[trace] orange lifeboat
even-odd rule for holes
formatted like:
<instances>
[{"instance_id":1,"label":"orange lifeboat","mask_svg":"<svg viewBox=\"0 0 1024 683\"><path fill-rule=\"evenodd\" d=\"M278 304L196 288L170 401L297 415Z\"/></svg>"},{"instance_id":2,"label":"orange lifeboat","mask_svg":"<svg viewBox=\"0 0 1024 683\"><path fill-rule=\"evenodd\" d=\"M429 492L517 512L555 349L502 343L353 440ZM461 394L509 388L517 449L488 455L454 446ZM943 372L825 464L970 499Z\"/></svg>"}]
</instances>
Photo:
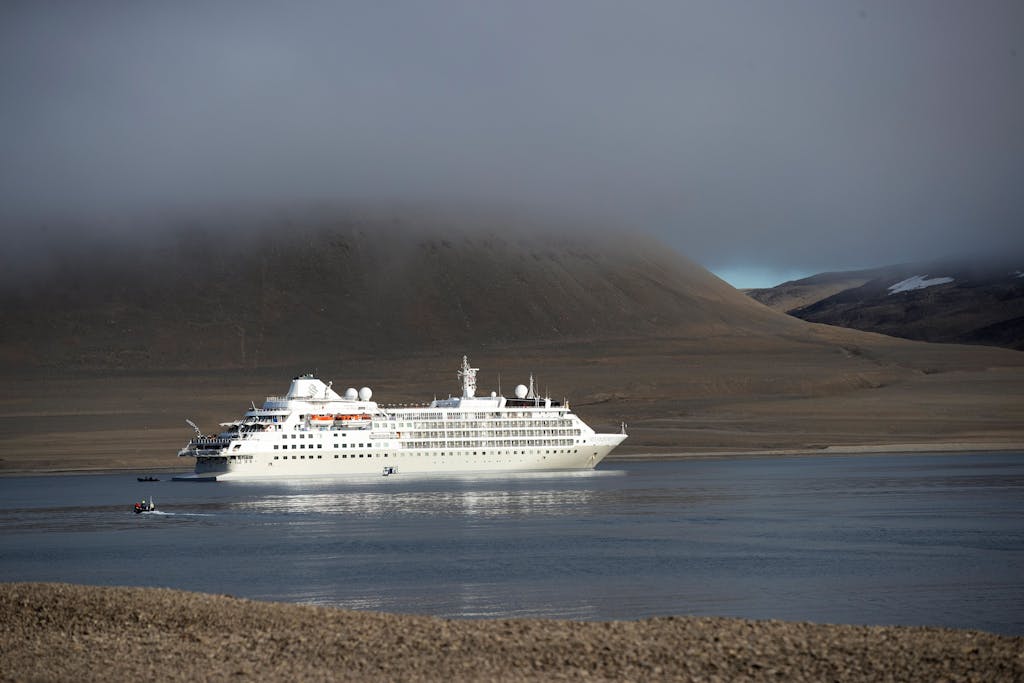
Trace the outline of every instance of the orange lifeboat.
<instances>
[{"instance_id":1,"label":"orange lifeboat","mask_svg":"<svg viewBox=\"0 0 1024 683\"><path fill-rule=\"evenodd\" d=\"M312 425L319 426L330 426L334 421L334 415L328 414L316 414L314 415L310 415L309 420Z\"/></svg>"}]
</instances>

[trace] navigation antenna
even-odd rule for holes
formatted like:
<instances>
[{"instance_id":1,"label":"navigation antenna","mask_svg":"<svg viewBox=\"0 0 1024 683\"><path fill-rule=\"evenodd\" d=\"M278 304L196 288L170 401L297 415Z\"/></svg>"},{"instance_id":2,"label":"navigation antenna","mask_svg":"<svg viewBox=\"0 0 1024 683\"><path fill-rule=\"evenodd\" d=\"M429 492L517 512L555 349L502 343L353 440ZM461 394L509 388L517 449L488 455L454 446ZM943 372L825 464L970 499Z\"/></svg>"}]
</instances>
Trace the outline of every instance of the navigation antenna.
<instances>
[{"instance_id":1,"label":"navigation antenna","mask_svg":"<svg viewBox=\"0 0 1024 683\"><path fill-rule=\"evenodd\" d=\"M196 431L198 437L202 438L204 436L203 434L196 424L189 419L184 420Z\"/></svg>"},{"instance_id":2,"label":"navigation antenna","mask_svg":"<svg viewBox=\"0 0 1024 683\"><path fill-rule=\"evenodd\" d=\"M462 365L457 374L462 383L464 398L474 398L477 386L476 381L476 374L479 369L470 367L467 356L464 355Z\"/></svg>"}]
</instances>

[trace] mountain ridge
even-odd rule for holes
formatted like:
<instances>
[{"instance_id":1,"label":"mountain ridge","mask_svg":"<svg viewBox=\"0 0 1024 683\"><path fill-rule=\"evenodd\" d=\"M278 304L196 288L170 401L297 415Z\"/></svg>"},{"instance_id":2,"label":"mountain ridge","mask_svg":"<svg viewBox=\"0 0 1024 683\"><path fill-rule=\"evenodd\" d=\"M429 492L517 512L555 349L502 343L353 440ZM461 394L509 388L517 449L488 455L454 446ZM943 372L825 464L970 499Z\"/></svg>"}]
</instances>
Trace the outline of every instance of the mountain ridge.
<instances>
[{"instance_id":1,"label":"mountain ridge","mask_svg":"<svg viewBox=\"0 0 1024 683\"><path fill-rule=\"evenodd\" d=\"M773 288L746 290L748 296L768 306L803 320L927 342L989 345L1024 350L1024 276L1011 259L983 262L948 259L943 261L905 264L858 271L825 273L781 284Z\"/></svg>"}]
</instances>

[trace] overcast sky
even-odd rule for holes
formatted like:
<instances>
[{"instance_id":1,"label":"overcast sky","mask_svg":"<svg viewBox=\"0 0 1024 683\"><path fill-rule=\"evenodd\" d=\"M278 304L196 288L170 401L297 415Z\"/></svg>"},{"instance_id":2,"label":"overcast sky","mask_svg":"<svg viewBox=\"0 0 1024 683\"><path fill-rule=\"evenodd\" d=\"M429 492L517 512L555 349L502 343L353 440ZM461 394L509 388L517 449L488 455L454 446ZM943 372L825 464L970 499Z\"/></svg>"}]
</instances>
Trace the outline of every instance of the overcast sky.
<instances>
[{"instance_id":1,"label":"overcast sky","mask_svg":"<svg viewBox=\"0 0 1024 683\"><path fill-rule=\"evenodd\" d=\"M40 239L62 239L59 225L73 215L101 234L122 216L189 206L318 201L478 203L556 210L655 234L682 253L738 282L742 273L760 273L760 282L820 270L870 266L957 253L982 246L1021 247L1024 223L1024 2L1014 0L834 2L626 1L404 2L106 1L6 1L0 5L0 222L9 255Z\"/></svg>"}]
</instances>

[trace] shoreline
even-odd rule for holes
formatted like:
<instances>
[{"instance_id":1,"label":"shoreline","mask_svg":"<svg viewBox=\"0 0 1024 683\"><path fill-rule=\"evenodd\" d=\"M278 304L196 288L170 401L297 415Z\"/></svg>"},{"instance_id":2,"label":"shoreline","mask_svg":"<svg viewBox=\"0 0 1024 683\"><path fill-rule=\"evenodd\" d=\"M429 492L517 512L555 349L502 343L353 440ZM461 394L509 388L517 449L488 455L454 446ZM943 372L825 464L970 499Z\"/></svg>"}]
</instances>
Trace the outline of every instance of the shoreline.
<instances>
[{"instance_id":1,"label":"shoreline","mask_svg":"<svg viewBox=\"0 0 1024 683\"><path fill-rule=\"evenodd\" d=\"M940 443L903 443L823 446L819 448L767 449L681 452L675 449L662 452L614 453L605 458L602 463L633 461L741 459L751 458L874 455L933 455L938 454L1024 452L1024 443L960 442ZM26 468L0 471L0 478L12 478L30 476L64 476L98 474L169 475L189 474L192 470L179 467L151 467L137 468L107 467L99 465L74 468Z\"/></svg>"},{"instance_id":2,"label":"shoreline","mask_svg":"<svg viewBox=\"0 0 1024 683\"><path fill-rule=\"evenodd\" d=\"M586 622L565 620L511 619L470 620L364 612L296 604L266 602L158 588L105 587L46 583L0 583L0 679L41 681L134 679L159 680L362 680L444 681L651 680L923 681L946 680L1019 680L1024 677L1024 637L930 627L836 625L710 617L666 616L627 621Z\"/></svg>"},{"instance_id":3,"label":"shoreline","mask_svg":"<svg viewBox=\"0 0 1024 683\"><path fill-rule=\"evenodd\" d=\"M901 455L916 454L927 455L932 454L1024 452L1024 443L958 442L950 443L910 443L843 445L824 446L819 448L766 449L710 451L701 451L686 453L674 451L663 453L659 452L612 454L601 462L635 460L726 459L737 458L837 456L858 455Z\"/></svg>"}]
</instances>

